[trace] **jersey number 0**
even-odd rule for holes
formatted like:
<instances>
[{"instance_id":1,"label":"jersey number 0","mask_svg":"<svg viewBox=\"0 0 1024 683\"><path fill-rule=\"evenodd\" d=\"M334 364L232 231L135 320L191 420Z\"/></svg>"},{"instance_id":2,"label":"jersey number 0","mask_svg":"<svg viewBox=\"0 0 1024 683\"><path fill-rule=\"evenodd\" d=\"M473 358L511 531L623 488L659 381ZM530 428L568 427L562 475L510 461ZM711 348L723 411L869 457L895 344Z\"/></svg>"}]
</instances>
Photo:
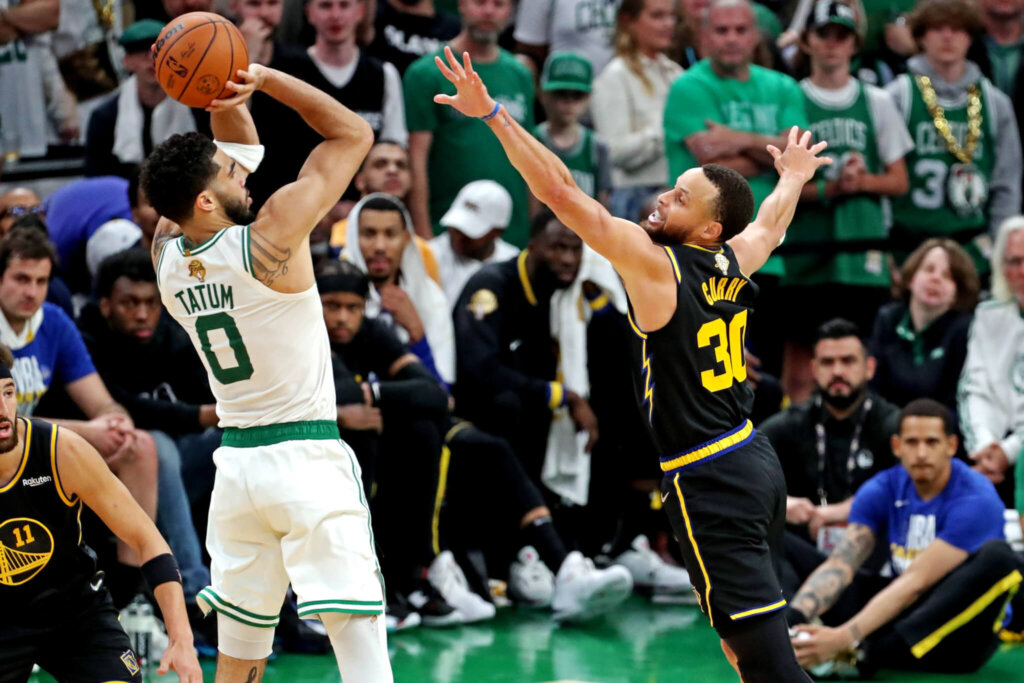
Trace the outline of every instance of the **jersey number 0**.
<instances>
[{"instance_id":1,"label":"jersey number 0","mask_svg":"<svg viewBox=\"0 0 1024 683\"><path fill-rule=\"evenodd\" d=\"M701 326L697 334L698 348L704 348L714 344L715 359L717 367L701 372L701 383L709 392L717 392L731 387L734 382L744 382L747 378L744 354L744 347L747 318L747 310L742 310L734 316L728 324L721 318L710 321Z\"/></svg>"},{"instance_id":2,"label":"jersey number 0","mask_svg":"<svg viewBox=\"0 0 1024 683\"><path fill-rule=\"evenodd\" d=\"M225 385L249 379L254 371L251 361L240 332L234 320L228 313L221 312L200 316L196 320L196 332L201 344L201 349L209 364L210 370L216 380ZM215 330L223 330L227 338L234 356L235 366L226 368L222 366L216 354L212 349L210 333Z\"/></svg>"}]
</instances>

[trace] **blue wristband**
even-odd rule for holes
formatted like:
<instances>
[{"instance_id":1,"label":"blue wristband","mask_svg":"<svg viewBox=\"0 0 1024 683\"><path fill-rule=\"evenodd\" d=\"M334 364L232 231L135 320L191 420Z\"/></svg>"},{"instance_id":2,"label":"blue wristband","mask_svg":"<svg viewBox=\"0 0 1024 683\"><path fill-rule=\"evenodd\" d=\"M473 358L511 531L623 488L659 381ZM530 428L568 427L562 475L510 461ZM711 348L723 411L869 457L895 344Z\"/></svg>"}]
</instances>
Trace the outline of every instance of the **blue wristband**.
<instances>
[{"instance_id":1,"label":"blue wristband","mask_svg":"<svg viewBox=\"0 0 1024 683\"><path fill-rule=\"evenodd\" d=\"M493 118L497 115L500 109L500 103L496 102L494 109L487 115L479 118L484 122L488 121Z\"/></svg>"}]
</instances>

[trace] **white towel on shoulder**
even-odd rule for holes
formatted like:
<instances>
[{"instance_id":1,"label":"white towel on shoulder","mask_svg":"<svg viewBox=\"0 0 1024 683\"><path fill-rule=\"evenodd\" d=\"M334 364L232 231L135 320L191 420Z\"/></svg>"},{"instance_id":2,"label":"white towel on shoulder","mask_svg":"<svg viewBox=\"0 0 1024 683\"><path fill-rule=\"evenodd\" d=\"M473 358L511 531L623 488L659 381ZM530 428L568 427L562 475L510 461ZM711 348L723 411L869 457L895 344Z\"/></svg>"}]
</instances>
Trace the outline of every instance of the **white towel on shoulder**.
<instances>
[{"instance_id":1,"label":"white towel on shoulder","mask_svg":"<svg viewBox=\"0 0 1024 683\"><path fill-rule=\"evenodd\" d=\"M559 344L559 379L565 388L585 397L589 396L588 358L587 353L587 326L592 316L592 310L583 296L582 284L589 280L601 288L612 304L623 315L626 311L626 295L620 279L609 261L588 247L584 245L579 275L568 288L554 292L550 305L550 323L552 336ZM567 405L553 411L541 479L545 485L564 499L576 505L587 505L590 475L590 454L584 451L589 435L585 432L577 432Z\"/></svg>"},{"instance_id":2,"label":"white towel on shoulder","mask_svg":"<svg viewBox=\"0 0 1024 683\"><path fill-rule=\"evenodd\" d=\"M131 76L122 83L118 92L117 115L114 134L113 154L123 163L141 163L144 159L143 129L144 125L144 112L138 98L138 88L137 77ZM175 134L192 132L196 130L195 122L189 107L167 97L153 109L150 130L151 142L154 147Z\"/></svg>"}]
</instances>

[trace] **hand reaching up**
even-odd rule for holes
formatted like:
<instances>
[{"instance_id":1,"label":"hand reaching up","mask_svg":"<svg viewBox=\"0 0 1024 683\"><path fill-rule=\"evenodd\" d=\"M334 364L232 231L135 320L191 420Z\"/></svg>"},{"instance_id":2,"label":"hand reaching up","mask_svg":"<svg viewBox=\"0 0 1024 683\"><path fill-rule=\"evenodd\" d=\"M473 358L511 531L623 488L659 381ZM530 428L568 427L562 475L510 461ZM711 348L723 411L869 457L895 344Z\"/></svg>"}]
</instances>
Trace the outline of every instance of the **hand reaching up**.
<instances>
[{"instance_id":1,"label":"hand reaching up","mask_svg":"<svg viewBox=\"0 0 1024 683\"><path fill-rule=\"evenodd\" d=\"M812 179L817 169L821 166L831 164L833 160L829 157L817 155L827 148L827 142L822 141L810 146L811 132L806 130L800 137L798 126L793 126L789 133L788 142L785 150L781 151L773 145L768 145L767 150L773 157L775 161L775 166L780 176L795 175L801 178L804 183Z\"/></svg>"},{"instance_id":2,"label":"hand reaching up","mask_svg":"<svg viewBox=\"0 0 1024 683\"><path fill-rule=\"evenodd\" d=\"M480 117L487 116L495 109L495 101L490 96L480 77L473 68L470 55L464 51L462 64L457 60L450 47L445 46L444 50L447 63L439 57L435 57L435 62L441 72L456 88L456 95L437 94L434 98L435 103L448 105L467 116Z\"/></svg>"}]
</instances>

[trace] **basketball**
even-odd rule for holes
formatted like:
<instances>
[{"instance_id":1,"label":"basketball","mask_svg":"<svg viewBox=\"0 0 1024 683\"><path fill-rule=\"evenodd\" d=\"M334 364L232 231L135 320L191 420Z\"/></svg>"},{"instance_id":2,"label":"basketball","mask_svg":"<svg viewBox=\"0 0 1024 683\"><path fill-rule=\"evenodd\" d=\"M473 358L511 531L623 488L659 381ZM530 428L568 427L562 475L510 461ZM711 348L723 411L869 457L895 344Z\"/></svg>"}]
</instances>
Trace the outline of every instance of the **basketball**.
<instances>
[{"instance_id":1,"label":"basketball","mask_svg":"<svg viewBox=\"0 0 1024 683\"><path fill-rule=\"evenodd\" d=\"M172 98L188 106L200 108L221 97L229 97L234 93L224 87L230 79L238 82L237 71L249 67L249 56L245 40L234 24L220 15L204 12L192 12L173 19L164 27L155 44L155 58L156 76L164 91Z\"/></svg>"}]
</instances>

